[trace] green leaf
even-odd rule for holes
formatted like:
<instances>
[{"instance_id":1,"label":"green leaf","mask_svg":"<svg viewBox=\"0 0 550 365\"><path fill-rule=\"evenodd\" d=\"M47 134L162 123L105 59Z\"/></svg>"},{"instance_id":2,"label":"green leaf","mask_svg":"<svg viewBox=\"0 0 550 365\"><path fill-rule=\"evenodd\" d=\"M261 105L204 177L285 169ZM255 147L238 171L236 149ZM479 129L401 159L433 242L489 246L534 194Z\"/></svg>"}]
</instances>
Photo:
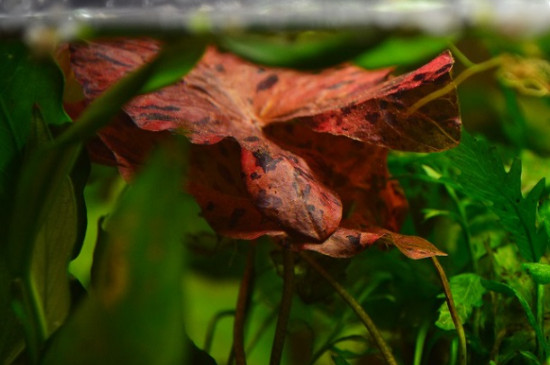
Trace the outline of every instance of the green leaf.
<instances>
[{"instance_id":1,"label":"green leaf","mask_svg":"<svg viewBox=\"0 0 550 365\"><path fill-rule=\"evenodd\" d=\"M481 278L479 275L471 273L467 273L454 276L450 279L450 284L452 295L462 324L464 324L470 316L474 308L480 308L483 304L483 300L482 298L486 291L485 287L481 284ZM454 330L455 327L448 308L447 304L443 303L439 309L439 317L436 324L439 328L446 330Z\"/></svg>"},{"instance_id":2,"label":"green leaf","mask_svg":"<svg viewBox=\"0 0 550 365\"><path fill-rule=\"evenodd\" d=\"M21 42L11 41L2 41L0 46L0 107L0 218L3 222L10 215L7 209L10 205L10 198L13 194L18 169L23 157L23 149L30 132L32 109L35 104L40 106L45 121L50 124L59 124L70 121L62 107L63 81L62 73L51 59L37 59L32 56L27 48ZM0 229L0 238L5 237L4 224ZM6 238L0 240L5 242Z\"/></svg>"},{"instance_id":3,"label":"green leaf","mask_svg":"<svg viewBox=\"0 0 550 365\"><path fill-rule=\"evenodd\" d=\"M308 31L304 32L282 34L280 33L274 35L253 33L225 36L218 38L221 47L252 61L259 64L306 69L326 67L342 62L354 57L368 47L379 42L383 37L382 33L374 31L358 33L350 32Z\"/></svg>"},{"instance_id":4,"label":"green leaf","mask_svg":"<svg viewBox=\"0 0 550 365\"><path fill-rule=\"evenodd\" d=\"M546 264L536 263L524 263L522 266L533 279L537 284L545 285L550 283L550 265Z\"/></svg>"},{"instance_id":5,"label":"green leaf","mask_svg":"<svg viewBox=\"0 0 550 365\"><path fill-rule=\"evenodd\" d=\"M541 364L540 360L531 352L527 351L520 351L519 354L526 360L528 364L532 364L539 365Z\"/></svg>"},{"instance_id":6,"label":"green leaf","mask_svg":"<svg viewBox=\"0 0 550 365\"><path fill-rule=\"evenodd\" d=\"M537 224L537 209L538 203L544 189L544 179L540 180L525 197L521 193L521 162L518 158L514 160L508 172L496 152L487 142L475 139L464 130L461 144L456 148L444 153L449 164L457 170L454 177L462 192L472 198L484 202L492 212L498 216L501 224L512 236L518 246L520 254L528 261L537 262L547 249L549 240L547 232Z\"/></svg>"},{"instance_id":7,"label":"green leaf","mask_svg":"<svg viewBox=\"0 0 550 365\"><path fill-rule=\"evenodd\" d=\"M16 319L12 307L13 303L10 288L14 278L14 268L20 261L14 262L10 254L11 248L9 244L8 229L13 229L13 224L9 223L13 216L13 200L17 186L18 176L25 157L26 145L32 131L38 128L36 124L32 127L32 120L37 121L36 115L33 116L33 108L39 107L41 112L40 122L45 129L44 121L49 124L60 124L70 120L62 109L63 77L59 69L51 59L36 59L20 41L2 41L0 45L0 75L2 82L0 86L0 221L8 223L0 225L0 363L6 362L22 350L22 332L20 324L22 318ZM27 231L35 230L35 226L24 226ZM23 206L22 210L32 210L33 206ZM32 187L34 189L40 183L35 181ZM23 246L23 242L17 242L18 246Z\"/></svg>"},{"instance_id":8,"label":"green leaf","mask_svg":"<svg viewBox=\"0 0 550 365\"><path fill-rule=\"evenodd\" d=\"M181 238L187 229L181 191L183 166L182 157L186 154L180 146L171 145L153 156L152 160L122 197L119 206L107 223L108 241L101 259L98 276L90 296L67 323L58 332L45 356L44 364L171 364L182 363L185 337L183 330L181 277L183 261Z\"/></svg>"},{"instance_id":9,"label":"green leaf","mask_svg":"<svg viewBox=\"0 0 550 365\"><path fill-rule=\"evenodd\" d=\"M206 46L206 40L201 38L193 37L180 37L176 39L167 39L168 46L164 47L162 55L155 61L153 74L137 94L148 93L177 82L192 69L196 62L201 58Z\"/></svg>"},{"instance_id":10,"label":"green leaf","mask_svg":"<svg viewBox=\"0 0 550 365\"><path fill-rule=\"evenodd\" d=\"M7 267L4 257L0 257L0 363L5 364L11 364L15 358L24 347L23 332L20 324L12 310L11 303L11 295L10 290L11 276Z\"/></svg>"},{"instance_id":11,"label":"green leaf","mask_svg":"<svg viewBox=\"0 0 550 365\"><path fill-rule=\"evenodd\" d=\"M369 69L400 66L404 67L418 64L436 55L447 47L451 37L432 37L424 35L418 35L413 37L392 37L387 39L376 47L361 54L353 61L360 66Z\"/></svg>"},{"instance_id":12,"label":"green leaf","mask_svg":"<svg viewBox=\"0 0 550 365\"><path fill-rule=\"evenodd\" d=\"M46 336L52 334L64 321L69 312L71 299L68 273L67 268L76 248L80 247L83 240L86 227L86 213L83 198L83 192L89 169L89 163L85 154L81 157L73 170L72 176L66 176L62 179L61 186L58 192L48 205L47 211L43 221L39 224L33 246L31 268L31 280L40 300L44 314ZM40 116L38 113L33 119L33 127L26 150L35 150L50 142L52 138L48 128Z\"/></svg>"},{"instance_id":13,"label":"green leaf","mask_svg":"<svg viewBox=\"0 0 550 365\"><path fill-rule=\"evenodd\" d=\"M482 285L489 290L506 295L506 296L513 297L517 298L525 313L528 321L534 330L537 338L538 343L542 344L544 351L547 355L550 354L550 348L540 327L537 322L534 314L530 307L528 302L521 294L518 290L507 284L495 281L482 279Z\"/></svg>"},{"instance_id":14,"label":"green leaf","mask_svg":"<svg viewBox=\"0 0 550 365\"><path fill-rule=\"evenodd\" d=\"M332 359L335 365L351 365L350 362L348 362L346 358L339 353L333 353L331 356Z\"/></svg>"}]
</instances>

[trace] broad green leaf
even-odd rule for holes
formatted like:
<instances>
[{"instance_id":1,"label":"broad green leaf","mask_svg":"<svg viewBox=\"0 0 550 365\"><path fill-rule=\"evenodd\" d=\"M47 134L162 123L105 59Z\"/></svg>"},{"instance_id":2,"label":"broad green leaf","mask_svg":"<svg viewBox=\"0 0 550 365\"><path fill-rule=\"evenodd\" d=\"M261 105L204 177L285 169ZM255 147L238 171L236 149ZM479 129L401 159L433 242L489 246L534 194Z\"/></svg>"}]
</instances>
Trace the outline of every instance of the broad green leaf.
<instances>
[{"instance_id":1,"label":"broad green leaf","mask_svg":"<svg viewBox=\"0 0 550 365\"><path fill-rule=\"evenodd\" d=\"M11 249L8 245L8 230L14 226L8 222L13 216L13 199L17 185L17 178L24 159L25 147L30 135L34 107L40 108L41 114L47 124L61 124L69 120L62 107L63 77L60 71L52 60L35 58L21 42L13 41L2 41L0 45L0 107L0 220L6 224L0 224L0 360L2 364L22 349L22 333L19 321L15 319L12 309L12 292L9 290L12 284L14 263L9 253ZM34 227L26 226L24 230L32 230ZM25 206L24 209L30 211L33 207ZM40 184L36 181L33 188Z\"/></svg>"},{"instance_id":2,"label":"broad green leaf","mask_svg":"<svg viewBox=\"0 0 550 365\"><path fill-rule=\"evenodd\" d=\"M532 262L537 262L547 249L549 239L546 231L537 225L537 205L545 186L544 179L540 180L524 197L521 190L521 161L515 158L508 172L505 169L503 163L495 151L487 142L475 139L464 130L461 144L456 148L445 153L448 160L443 162L448 163L457 170L455 178L462 192L471 198L479 200L485 203L491 211L497 215L502 225L509 232L516 243L523 258Z\"/></svg>"},{"instance_id":3,"label":"broad green leaf","mask_svg":"<svg viewBox=\"0 0 550 365\"><path fill-rule=\"evenodd\" d=\"M60 124L70 120L64 112L62 107L63 77L61 72L51 59L38 59L32 56L28 49L21 42L13 41L2 41L0 45L0 107L0 218L3 222L10 214L5 210L9 207L10 198L13 194L18 168L22 160L23 149L29 135L31 126L31 117L33 105L39 105L46 123L53 124ZM4 224L0 230L0 237L5 237ZM5 238L0 240L6 242Z\"/></svg>"},{"instance_id":4,"label":"broad green leaf","mask_svg":"<svg viewBox=\"0 0 550 365\"><path fill-rule=\"evenodd\" d=\"M359 66L369 69L374 69L386 67L407 66L418 64L436 55L447 47L451 37L432 37L424 35L420 35L412 37L394 37L388 38L382 43L358 56L354 61Z\"/></svg>"},{"instance_id":5,"label":"broad green leaf","mask_svg":"<svg viewBox=\"0 0 550 365\"><path fill-rule=\"evenodd\" d=\"M481 278L479 275L471 273L465 273L454 276L450 279L450 284L452 295L462 324L464 324L471 314L474 308L480 308L483 304L482 298L486 291L485 287L481 283ZM436 323L437 326L445 330L453 330L455 327L448 308L447 304L443 303L439 309L439 317Z\"/></svg>"},{"instance_id":6,"label":"broad green leaf","mask_svg":"<svg viewBox=\"0 0 550 365\"><path fill-rule=\"evenodd\" d=\"M151 162L122 197L118 207L107 223L108 242L101 257L98 278L89 297L64 327L60 329L46 355L44 364L172 364L181 363L183 358L184 330L182 311L182 294L181 281L183 258L181 238L188 228L182 201L182 157L186 153L180 148L172 145L155 155Z\"/></svg>"},{"instance_id":7,"label":"broad green leaf","mask_svg":"<svg viewBox=\"0 0 550 365\"><path fill-rule=\"evenodd\" d=\"M545 285L550 283L550 265L546 264L538 263L524 263L522 266L533 279L537 284Z\"/></svg>"},{"instance_id":8,"label":"broad green leaf","mask_svg":"<svg viewBox=\"0 0 550 365\"><path fill-rule=\"evenodd\" d=\"M53 333L64 321L69 312L71 299L68 272L68 264L76 249L82 243L86 226L86 214L83 199L83 192L89 169L87 158L81 158L73 170L72 176L65 176L62 180L60 189L53 199L49 203L43 222L39 223L33 245L31 268L31 280L40 300L44 315L46 335ZM50 142L52 138L49 129L42 119L39 113L35 113L33 124L26 150L31 152Z\"/></svg>"},{"instance_id":9,"label":"broad green leaf","mask_svg":"<svg viewBox=\"0 0 550 365\"><path fill-rule=\"evenodd\" d=\"M548 356L550 353L550 348L540 327L537 322L534 314L527 301L518 290L511 286L507 284L495 281L482 279L482 285L487 289L499 293L503 294L507 296L517 298L525 313L528 321L534 330L538 341L543 347L544 351Z\"/></svg>"},{"instance_id":10,"label":"broad green leaf","mask_svg":"<svg viewBox=\"0 0 550 365\"><path fill-rule=\"evenodd\" d=\"M0 364L10 364L23 348L24 346L23 334L21 326L19 322L12 311L10 290L11 278L4 257L0 257Z\"/></svg>"},{"instance_id":11,"label":"broad green leaf","mask_svg":"<svg viewBox=\"0 0 550 365\"><path fill-rule=\"evenodd\" d=\"M347 60L354 57L368 47L379 42L385 36L379 32L372 31L359 34L351 32L336 32L308 31L304 32L272 35L255 33L224 36L219 39L220 46L256 63L272 66L276 66L311 69L330 66Z\"/></svg>"}]
</instances>

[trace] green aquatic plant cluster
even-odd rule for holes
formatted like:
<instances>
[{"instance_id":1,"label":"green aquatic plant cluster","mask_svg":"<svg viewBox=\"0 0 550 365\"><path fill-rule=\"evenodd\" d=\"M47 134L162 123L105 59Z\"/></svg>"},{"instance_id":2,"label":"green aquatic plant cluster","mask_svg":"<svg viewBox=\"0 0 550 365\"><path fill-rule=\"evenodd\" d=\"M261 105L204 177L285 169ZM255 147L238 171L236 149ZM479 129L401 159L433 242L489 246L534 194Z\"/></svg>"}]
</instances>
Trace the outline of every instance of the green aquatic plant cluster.
<instances>
[{"instance_id":1,"label":"green aquatic plant cluster","mask_svg":"<svg viewBox=\"0 0 550 365\"><path fill-rule=\"evenodd\" d=\"M72 121L63 106L74 94L59 57L36 50L16 39L0 39L0 269L0 359L3 364L371 364L546 364L550 354L548 314L550 310L548 249L550 230L550 125L549 38L513 39L481 31L452 37L435 37L410 33L307 32L189 37L164 36L164 46L153 60L122 79L86 106ZM438 153L389 152L388 163L392 181L399 182L410 205L400 233L425 238L448 256L413 261L381 242L350 258L336 258L292 249L292 243L263 237L248 242L221 236L207 223L195 198L181 188L193 172L188 159L192 146L181 134L166 139L128 183L120 177L116 167L100 165L89 158L96 132L110 123L132 98L177 82L194 67L209 43L266 67L318 70L347 61L368 69L392 67L401 73L415 69L450 47L457 61L453 82L410 106L410 114L457 87L463 128L459 146Z\"/></svg>"}]
</instances>

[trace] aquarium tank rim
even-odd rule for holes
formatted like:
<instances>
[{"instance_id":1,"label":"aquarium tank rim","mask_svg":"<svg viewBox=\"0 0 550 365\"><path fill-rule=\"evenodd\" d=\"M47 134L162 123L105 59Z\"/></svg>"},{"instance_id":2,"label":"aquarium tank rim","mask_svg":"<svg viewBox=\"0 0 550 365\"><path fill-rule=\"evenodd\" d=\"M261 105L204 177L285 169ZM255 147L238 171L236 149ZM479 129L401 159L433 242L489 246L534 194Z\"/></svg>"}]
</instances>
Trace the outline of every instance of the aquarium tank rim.
<instances>
[{"instance_id":1,"label":"aquarium tank rim","mask_svg":"<svg viewBox=\"0 0 550 365\"><path fill-rule=\"evenodd\" d=\"M284 30L329 29L368 29L373 27L392 30L397 28L412 29L435 35L446 35L468 28L482 27L495 30L504 34L529 36L548 32L550 25L550 0L337 0L121 0L0 0L0 33L22 32L41 27L55 29L65 38L75 38L81 29L126 29L135 28L182 32L194 34L258 30L278 31Z\"/></svg>"}]
</instances>

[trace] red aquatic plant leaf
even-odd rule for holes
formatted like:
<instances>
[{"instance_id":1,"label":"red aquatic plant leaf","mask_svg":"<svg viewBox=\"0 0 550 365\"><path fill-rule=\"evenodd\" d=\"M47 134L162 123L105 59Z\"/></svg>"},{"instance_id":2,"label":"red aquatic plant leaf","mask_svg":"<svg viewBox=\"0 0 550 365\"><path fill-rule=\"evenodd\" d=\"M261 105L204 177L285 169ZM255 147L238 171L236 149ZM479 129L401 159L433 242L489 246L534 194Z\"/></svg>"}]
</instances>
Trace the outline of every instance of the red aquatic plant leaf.
<instances>
[{"instance_id":1,"label":"red aquatic plant leaf","mask_svg":"<svg viewBox=\"0 0 550 365\"><path fill-rule=\"evenodd\" d=\"M426 65L408 74L392 78L389 69L367 71L348 64L316 72L261 67L211 47L192 71L179 82L156 92L136 97L123 108L130 120L123 117L99 133L99 139L91 150L103 160L107 160L105 145L110 150L125 176L129 177L140 165L147 151L168 132L183 132L193 144L188 190L196 197L204 216L218 233L235 237L251 239L266 234L283 238L290 236L297 246L340 257L352 256L376 241L391 242L414 259L441 253L417 238L408 239L393 232L398 230L407 204L396 183L390 180L386 165L388 148L416 151L435 151L452 147L458 143L460 131L456 96L454 92L434 100L410 115L406 110L419 99L451 82L450 71L453 61L449 53L444 53ZM94 99L124 75L154 57L160 45L157 41L120 39L98 43L71 45L71 68L89 100Z\"/></svg>"}]
</instances>

